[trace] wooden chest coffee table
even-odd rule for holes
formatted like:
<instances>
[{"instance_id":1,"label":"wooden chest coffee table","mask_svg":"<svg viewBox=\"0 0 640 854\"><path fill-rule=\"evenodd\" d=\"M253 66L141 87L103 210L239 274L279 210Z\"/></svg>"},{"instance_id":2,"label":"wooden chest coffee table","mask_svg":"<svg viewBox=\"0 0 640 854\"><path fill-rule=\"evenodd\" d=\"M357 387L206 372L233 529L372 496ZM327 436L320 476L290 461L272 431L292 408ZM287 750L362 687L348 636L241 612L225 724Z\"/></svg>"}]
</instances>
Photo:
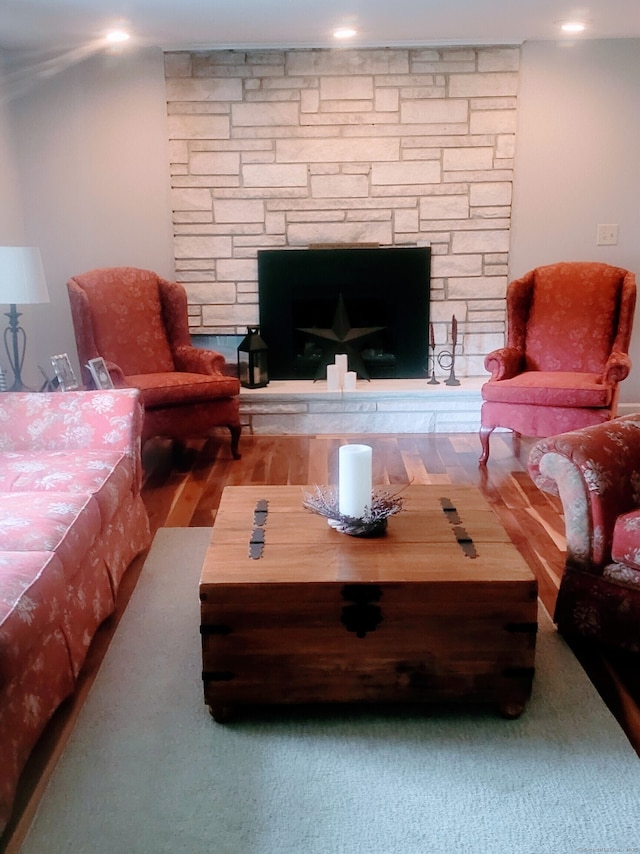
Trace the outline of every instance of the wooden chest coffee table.
<instances>
[{"instance_id":1,"label":"wooden chest coffee table","mask_svg":"<svg viewBox=\"0 0 640 854\"><path fill-rule=\"evenodd\" d=\"M200 580L204 697L216 721L226 721L235 707L248 704L356 702L436 702L463 701L494 704L504 716L515 717L522 713L531 692L537 624L537 585L533 575L479 491L473 487L415 485L404 490L404 510L389 519L386 535L375 539L354 538L331 529L325 519L302 508L303 487L226 487L222 496Z\"/></svg>"}]
</instances>

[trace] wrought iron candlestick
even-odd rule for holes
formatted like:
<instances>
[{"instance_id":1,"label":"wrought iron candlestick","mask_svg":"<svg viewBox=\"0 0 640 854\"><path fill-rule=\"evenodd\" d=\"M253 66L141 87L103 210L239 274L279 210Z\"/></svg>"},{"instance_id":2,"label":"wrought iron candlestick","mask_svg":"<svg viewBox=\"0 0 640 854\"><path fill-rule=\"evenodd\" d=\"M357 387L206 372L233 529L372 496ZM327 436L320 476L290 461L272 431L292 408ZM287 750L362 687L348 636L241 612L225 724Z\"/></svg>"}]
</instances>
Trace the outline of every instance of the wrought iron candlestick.
<instances>
[{"instance_id":1,"label":"wrought iron candlestick","mask_svg":"<svg viewBox=\"0 0 640 854\"><path fill-rule=\"evenodd\" d=\"M431 354L430 358L431 368L431 377L427 384L439 384L439 381L435 377L435 339L433 323L431 321L429 325L430 337L430 346Z\"/></svg>"},{"instance_id":2,"label":"wrought iron candlestick","mask_svg":"<svg viewBox=\"0 0 640 854\"><path fill-rule=\"evenodd\" d=\"M455 377L455 350L457 343L457 321L454 314L452 317L452 344L451 351L443 351L438 356L438 364L444 369L450 369L449 377L445 380L445 384L451 386L456 386L460 385L460 381Z\"/></svg>"}]
</instances>

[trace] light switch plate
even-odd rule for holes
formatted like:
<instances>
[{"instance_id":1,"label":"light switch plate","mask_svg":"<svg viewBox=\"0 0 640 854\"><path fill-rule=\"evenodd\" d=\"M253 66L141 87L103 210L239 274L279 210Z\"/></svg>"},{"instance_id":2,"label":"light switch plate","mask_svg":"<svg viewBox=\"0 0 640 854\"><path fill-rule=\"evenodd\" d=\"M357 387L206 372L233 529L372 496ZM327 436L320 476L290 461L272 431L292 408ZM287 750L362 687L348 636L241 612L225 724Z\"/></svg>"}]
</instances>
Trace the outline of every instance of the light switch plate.
<instances>
[{"instance_id":1,"label":"light switch plate","mask_svg":"<svg viewBox=\"0 0 640 854\"><path fill-rule=\"evenodd\" d=\"M618 224L599 224L597 227L597 245L617 245L618 241Z\"/></svg>"}]
</instances>

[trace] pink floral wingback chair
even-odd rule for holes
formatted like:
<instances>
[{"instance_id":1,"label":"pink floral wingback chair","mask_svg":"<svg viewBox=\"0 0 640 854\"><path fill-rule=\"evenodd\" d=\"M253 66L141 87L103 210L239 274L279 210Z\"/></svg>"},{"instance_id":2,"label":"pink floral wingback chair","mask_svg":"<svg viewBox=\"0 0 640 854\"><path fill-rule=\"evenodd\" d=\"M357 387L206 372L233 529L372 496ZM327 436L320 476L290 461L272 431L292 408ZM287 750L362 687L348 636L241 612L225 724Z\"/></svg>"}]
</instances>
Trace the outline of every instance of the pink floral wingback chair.
<instances>
[{"instance_id":1,"label":"pink floral wingback chair","mask_svg":"<svg viewBox=\"0 0 640 854\"><path fill-rule=\"evenodd\" d=\"M483 386L480 437L482 451L479 464L486 464L489 454L489 436L496 427L504 427L526 436L543 437L607 421L616 416L620 382L628 376L631 366L628 352L634 316L636 285L634 274L624 269L597 262L563 262L537 268L510 284L507 291L507 346L486 355L485 367L492 375Z\"/></svg>"},{"instance_id":2,"label":"pink floral wingback chair","mask_svg":"<svg viewBox=\"0 0 640 854\"><path fill-rule=\"evenodd\" d=\"M568 638L586 639L640 653L640 413L538 441L532 448L529 459L529 471L538 488L560 496L564 512L566 535L566 565L561 581L554 617L560 632Z\"/></svg>"},{"instance_id":3,"label":"pink floral wingback chair","mask_svg":"<svg viewBox=\"0 0 640 854\"><path fill-rule=\"evenodd\" d=\"M67 283L78 354L86 387L92 387L91 376L86 366L89 359L103 357L116 387L135 387L141 389L145 412L142 440L157 436L179 440L205 436L218 426L228 427L231 433L231 448L234 458L239 457L238 447L241 430L239 415L239 380L223 373L225 361L221 354L192 347L190 339L186 292L180 284L167 281L150 271L129 267L115 267L94 270L72 277Z\"/></svg>"}]
</instances>

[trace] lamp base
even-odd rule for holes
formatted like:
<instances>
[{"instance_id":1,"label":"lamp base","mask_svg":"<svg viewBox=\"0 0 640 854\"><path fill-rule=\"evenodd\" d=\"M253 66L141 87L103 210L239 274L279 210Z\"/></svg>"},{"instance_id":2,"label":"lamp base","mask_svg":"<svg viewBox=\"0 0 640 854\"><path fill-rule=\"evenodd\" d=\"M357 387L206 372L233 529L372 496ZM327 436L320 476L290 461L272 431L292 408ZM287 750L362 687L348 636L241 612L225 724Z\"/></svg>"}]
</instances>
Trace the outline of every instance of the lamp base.
<instances>
[{"instance_id":1,"label":"lamp base","mask_svg":"<svg viewBox=\"0 0 640 854\"><path fill-rule=\"evenodd\" d=\"M10 392L31 392L35 390L24 385L21 374L26 348L26 333L19 323L21 313L17 311L15 304L11 304L9 312L5 313L9 320L9 324L4 331L4 343L10 368L14 375L14 383L6 390Z\"/></svg>"}]
</instances>

